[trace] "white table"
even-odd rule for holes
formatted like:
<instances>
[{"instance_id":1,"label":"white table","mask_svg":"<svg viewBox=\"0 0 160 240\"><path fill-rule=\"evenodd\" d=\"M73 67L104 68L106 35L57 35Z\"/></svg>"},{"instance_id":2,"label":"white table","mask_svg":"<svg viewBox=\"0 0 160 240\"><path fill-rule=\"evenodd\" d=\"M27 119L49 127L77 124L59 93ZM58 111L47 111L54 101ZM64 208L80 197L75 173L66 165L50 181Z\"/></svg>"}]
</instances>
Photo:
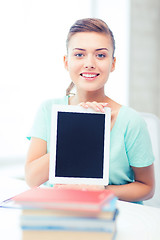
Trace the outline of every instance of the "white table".
<instances>
[{"instance_id":1,"label":"white table","mask_svg":"<svg viewBox=\"0 0 160 240\"><path fill-rule=\"evenodd\" d=\"M120 213L117 219L117 236L116 240L160 240L160 208L155 208L153 207L136 204L124 202L122 201L118 201L118 208L120 212Z\"/></svg>"},{"instance_id":2,"label":"white table","mask_svg":"<svg viewBox=\"0 0 160 240\"><path fill-rule=\"evenodd\" d=\"M160 208L156 208L120 201L119 200L117 204L119 211L119 215L117 219L117 234L115 240L160 240ZM21 213L21 210L9 209L4 209L0 208L0 239L7 240L13 239L18 240L22 239L21 235L23 235L19 226L19 217ZM1 185L0 183L0 200L2 200L2 194L5 194L4 198L11 197L10 193L13 196L29 188L27 186L23 181L12 179L7 179L3 180L3 185L0 178Z\"/></svg>"}]
</instances>

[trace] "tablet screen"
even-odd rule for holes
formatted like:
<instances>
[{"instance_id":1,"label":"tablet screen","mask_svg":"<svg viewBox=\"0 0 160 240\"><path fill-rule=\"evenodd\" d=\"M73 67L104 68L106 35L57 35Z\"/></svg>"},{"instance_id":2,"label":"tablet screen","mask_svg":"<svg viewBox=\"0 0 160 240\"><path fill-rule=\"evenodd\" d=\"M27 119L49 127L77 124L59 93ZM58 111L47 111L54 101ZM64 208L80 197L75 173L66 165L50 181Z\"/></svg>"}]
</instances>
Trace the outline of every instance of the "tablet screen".
<instances>
[{"instance_id":1,"label":"tablet screen","mask_svg":"<svg viewBox=\"0 0 160 240\"><path fill-rule=\"evenodd\" d=\"M49 179L52 184L56 183L65 184L69 183L70 184L82 183L83 184L94 184L99 185L103 184L107 185L108 181L109 169L109 154L110 132L110 110L108 107L105 114L101 113L94 112L93 110L85 109L81 107L73 106L67 106L53 105L52 116L51 141L50 150L51 148L50 157L50 168Z\"/></svg>"},{"instance_id":2,"label":"tablet screen","mask_svg":"<svg viewBox=\"0 0 160 240\"><path fill-rule=\"evenodd\" d=\"M63 177L74 177L97 178L103 178L103 159L104 151L103 153L104 145L104 121L105 119L104 114L95 114L89 113L83 114L85 113L62 112L58 112L57 140L56 159L56 176Z\"/></svg>"}]
</instances>

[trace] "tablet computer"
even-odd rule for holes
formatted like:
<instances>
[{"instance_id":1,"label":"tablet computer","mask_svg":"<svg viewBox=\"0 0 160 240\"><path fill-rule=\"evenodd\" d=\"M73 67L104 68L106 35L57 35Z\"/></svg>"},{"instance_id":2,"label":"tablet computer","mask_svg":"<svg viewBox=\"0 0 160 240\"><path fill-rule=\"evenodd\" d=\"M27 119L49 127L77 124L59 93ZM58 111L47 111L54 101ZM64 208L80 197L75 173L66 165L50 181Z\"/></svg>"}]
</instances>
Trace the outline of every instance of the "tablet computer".
<instances>
[{"instance_id":1,"label":"tablet computer","mask_svg":"<svg viewBox=\"0 0 160 240\"><path fill-rule=\"evenodd\" d=\"M54 184L76 184L99 185L108 185L109 177L109 162L110 140L110 131L111 109L107 107L108 108L104 108L106 113L96 112L90 108L86 109L79 106L63 105L53 105L52 112L51 132L50 151L49 183Z\"/></svg>"}]
</instances>

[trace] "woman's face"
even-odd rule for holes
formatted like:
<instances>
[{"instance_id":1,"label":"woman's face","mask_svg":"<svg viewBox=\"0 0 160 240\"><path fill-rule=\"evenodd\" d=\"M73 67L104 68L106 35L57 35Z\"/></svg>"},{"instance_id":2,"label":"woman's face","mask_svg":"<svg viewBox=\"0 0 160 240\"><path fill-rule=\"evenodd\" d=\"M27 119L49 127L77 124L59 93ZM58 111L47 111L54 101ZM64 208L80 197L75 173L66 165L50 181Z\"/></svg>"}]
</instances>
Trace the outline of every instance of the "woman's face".
<instances>
[{"instance_id":1,"label":"woman's face","mask_svg":"<svg viewBox=\"0 0 160 240\"><path fill-rule=\"evenodd\" d=\"M68 50L68 55L64 57L65 68L69 71L70 76L77 89L87 91L94 91L98 90L102 88L104 89L105 84L108 79L109 75L115 68L115 59L112 55L113 51L113 48L110 36L104 34L93 32L81 32L73 35L69 41Z\"/></svg>"}]
</instances>

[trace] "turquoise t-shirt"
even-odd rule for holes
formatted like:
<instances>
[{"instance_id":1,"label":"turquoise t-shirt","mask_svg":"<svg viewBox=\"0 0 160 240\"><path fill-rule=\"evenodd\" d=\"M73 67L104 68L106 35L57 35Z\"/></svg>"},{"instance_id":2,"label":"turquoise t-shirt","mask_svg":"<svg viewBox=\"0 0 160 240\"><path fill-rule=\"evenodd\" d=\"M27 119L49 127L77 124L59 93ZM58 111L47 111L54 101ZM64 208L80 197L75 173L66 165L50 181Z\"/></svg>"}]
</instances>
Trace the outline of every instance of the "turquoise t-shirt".
<instances>
[{"instance_id":1,"label":"turquoise t-shirt","mask_svg":"<svg viewBox=\"0 0 160 240\"><path fill-rule=\"evenodd\" d=\"M111 131L110 138L110 147L109 180L109 184L120 185L129 183L134 181L134 175L131 166L136 167L144 167L148 166L152 164L154 160L149 134L147 128L147 126L145 122L138 112L126 106L121 106L120 110L115 123ZM47 142L47 152L50 152L50 141L51 119L51 111L53 104L57 104L68 105L68 96L60 99L55 99L49 100L43 103L38 111L32 128L27 138L35 137L43 139Z\"/></svg>"}]
</instances>

